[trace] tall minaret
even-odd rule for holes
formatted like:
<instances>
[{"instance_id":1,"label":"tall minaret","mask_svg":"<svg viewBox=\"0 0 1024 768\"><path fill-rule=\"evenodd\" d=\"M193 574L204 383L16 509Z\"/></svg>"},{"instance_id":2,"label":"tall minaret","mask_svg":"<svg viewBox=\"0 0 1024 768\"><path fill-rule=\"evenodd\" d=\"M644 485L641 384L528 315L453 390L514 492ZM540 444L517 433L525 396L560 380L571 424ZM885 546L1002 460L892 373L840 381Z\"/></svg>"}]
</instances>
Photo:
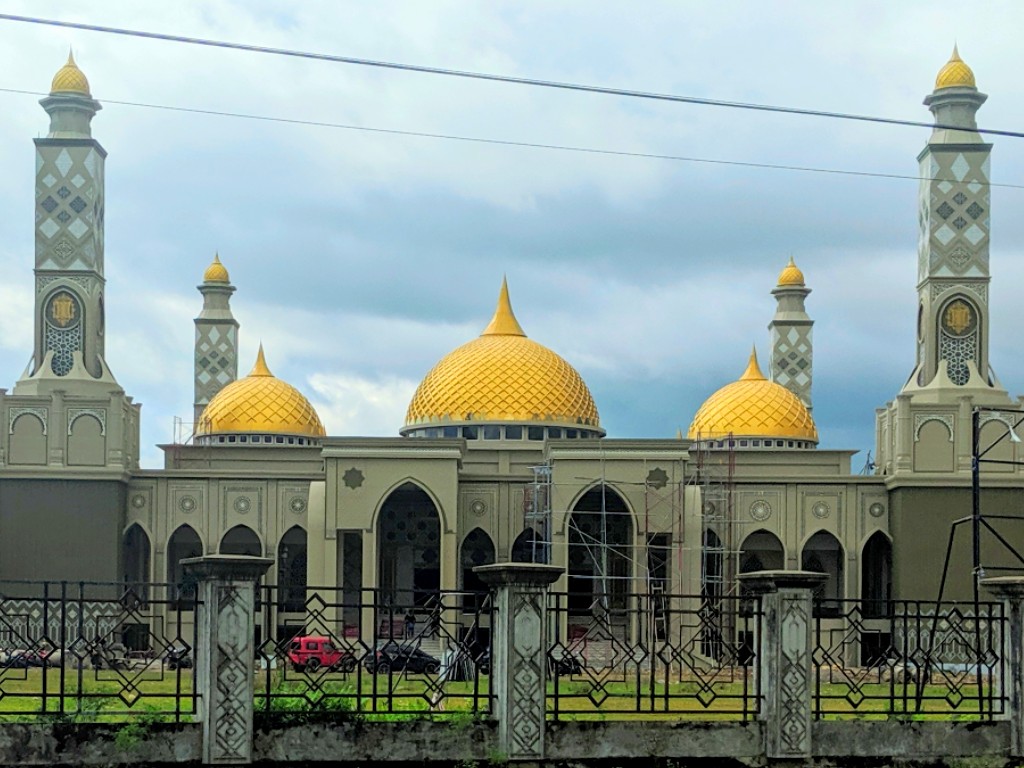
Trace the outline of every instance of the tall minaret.
<instances>
[{"instance_id":1,"label":"tall minaret","mask_svg":"<svg viewBox=\"0 0 1024 768\"><path fill-rule=\"evenodd\" d=\"M918 157L922 179L919 193L918 304L916 370L903 391L947 389L962 394L992 389L995 383L989 367L989 300L990 144L984 142L977 130L975 114L988 97L976 89L974 73L960 58L955 46L951 59L937 74L934 91L924 99L937 123L927 144Z\"/></svg>"},{"instance_id":2,"label":"tall minaret","mask_svg":"<svg viewBox=\"0 0 1024 768\"><path fill-rule=\"evenodd\" d=\"M195 320L194 377L194 421L198 424L203 411L212 398L226 385L236 380L238 372L238 323L233 316L230 306L230 296L236 289L231 285L228 272L219 259L217 254L203 275L203 283L197 287L204 299L203 309Z\"/></svg>"},{"instance_id":3,"label":"tall minaret","mask_svg":"<svg viewBox=\"0 0 1024 768\"><path fill-rule=\"evenodd\" d=\"M812 404L812 330L813 322L805 311L805 300L811 291L805 284L804 276L791 257L788 264L779 275L778 284L771 292L777 301L777 310L768 327L771 334L772 352L770 372L771 380L785 387L797 395L810 411Z\"/></svg>"},{"instance_id":4,"label":"tall minaret","mask_svg":"<svg viewBox=\"0 0 1024 768\"><path fill-rule=\"evenodd\" d=\"M88 81L69 53L67 63L54 75L50 95L39 102L50 116L50 129L46 138L36 139L35 266L35 338L33 359L28 379L110 379L104 360L104 164L107 151L91 136L91 120L102 106L91 97Z\"/></svg>"}]
</instances>

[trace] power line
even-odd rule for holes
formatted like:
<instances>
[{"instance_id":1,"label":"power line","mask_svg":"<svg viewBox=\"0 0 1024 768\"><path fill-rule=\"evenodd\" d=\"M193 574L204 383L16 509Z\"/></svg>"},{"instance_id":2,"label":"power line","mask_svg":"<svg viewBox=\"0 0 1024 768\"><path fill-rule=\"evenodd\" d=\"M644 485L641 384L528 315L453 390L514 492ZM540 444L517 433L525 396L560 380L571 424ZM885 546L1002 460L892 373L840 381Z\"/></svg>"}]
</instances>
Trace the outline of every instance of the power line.
<instances>
[{"instance_id":1,"label":"power line","mask_svg":"<svg viewBox=\"0 0 1024 768\"><path fill-rule=\"evenodd\" d=\"M659 160L738 167L871 178L920 181L939 181L943 179L933 177L805 166L764 163L653 153L647 153L579 146L497 139L471 136L393 129L264 115L120 100L104 99L105 104L223 117L314 127L356 131L380 134L454 141L490 145L568 152L604 156ZM47 96L45 92L0 87L0 92L24 95ZM987 182L976 182L982 186L1024 190L1024 185Z\"/></svg>"},{"instance_id":2,"label":"power line","mask_svg":"<svg viewBox=\"0 0 1024 768\"><path fill-rule=\"evenodd\" d=\"M537 87L705 106L710 106L904 126L958 130L963 130L962 126L951 125L856 114L667 94L635 90L451 69L302 51L128 29L0 13L0 20L21 22L194 45L371 67ZM979 133L1024 139L1024 132L990 129L973 129Z\"/></svg>"}]
</instances>

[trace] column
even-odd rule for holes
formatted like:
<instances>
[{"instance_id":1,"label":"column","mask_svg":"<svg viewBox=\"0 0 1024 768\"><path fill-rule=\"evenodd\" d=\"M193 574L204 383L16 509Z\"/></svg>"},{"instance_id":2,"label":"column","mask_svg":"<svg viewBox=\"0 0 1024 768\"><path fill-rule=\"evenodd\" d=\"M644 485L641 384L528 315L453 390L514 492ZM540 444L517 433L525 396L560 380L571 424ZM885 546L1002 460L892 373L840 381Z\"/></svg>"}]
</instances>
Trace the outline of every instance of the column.
<instances>
[{"instance_id":1,"label":"column","mask_svg":"<svg viewBox=\"0 0 1024 768\"><path fill-rule=\"evenodd\" d=\"M255 602L256 581L273 565L273 559L234 555L217 555L182 560L186 572L196 575L198 584L196 669L199 715L203 728L203 763L209 765L233 765L250 763L252 759L253 723Z\"/></svg>"},{"instance_id":2,"label":"column","mask_svg":"<svg viewBox=\"0 0 1024 768\"><path fill-rule=\"evenodd\" d=\"M545 753L547 650L549 645L547 611L549 587L565 572L561 567L542 564L520 563L503 563L476 567L474 571L495 591L490 680L495 701L499 748L508 760L542 760Z\"/></svg>"},{"instance_id":3,"label":"column","mask_svg":"<svg viewBox=\"0 0 1024 768\"><path fill-rule=\"evenodd\" d=\"M813 590L826 580L826 574L801 571L761 571L738 576L744 587L752 593L762 595L761 639L759 648L758 671L762 697L761 719L765 721L765 753L768 758L806 759L811 757L811 736L813 673L812 602Z\"/></svg>"},{"instance_id":4,"label":"column","mask_svg":"<svg viewBox=\"0 0 1024 768\"><path fill-rule=\"evenodd\" d=\"M980 584L1003 602L1005 619L1003 627L1002 646L1003 671L1002 689L1007 701L1007 716L1011 724L1010 756L1017 758L1024 757L1024 655L1024 580L1023 576L1005 576L981 579Z\"/></svg>"}]
</instances>

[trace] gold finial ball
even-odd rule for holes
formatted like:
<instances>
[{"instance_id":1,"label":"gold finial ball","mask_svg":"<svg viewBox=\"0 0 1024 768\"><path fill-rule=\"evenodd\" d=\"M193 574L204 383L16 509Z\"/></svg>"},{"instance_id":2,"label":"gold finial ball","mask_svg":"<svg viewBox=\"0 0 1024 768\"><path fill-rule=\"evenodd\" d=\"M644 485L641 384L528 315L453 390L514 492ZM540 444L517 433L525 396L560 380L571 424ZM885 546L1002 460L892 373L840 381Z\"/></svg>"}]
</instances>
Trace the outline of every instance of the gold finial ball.
<instances>
[{"instance_id":1,"label":"gold finial ball","mask_svg":"<svg viewBox=\"0 0 1024 768\"><path fill-rule=\"evenodd\" d=\"M54 75L51 86L51 94L64 93L72 93L91 96L89 85L87 78L74 61L73 54L69 52L67 63Z\"/></svg>"},{"instance_id":2,"label":"gold finial ball","mask_svg":"<svg viewBox=\"0 0 1024 768\"><path fill-rule=\"evenodd\" d=\"M970 67L960 58L956 44L950 59L942 68L936 77L935 90L946 88L957 87L964 87L977 88L974 74Z\"/></svg>"},{"instance_id":3,"label":"gold finial ball","mask_svg":"<svg viewBox=\"0 0 1024 768\"><path fill-rule=\"evenodd\" d=\"M789 262L781 272L778 279L778 286L805 286L805 281L804 274L796 265L791 256Z\"/></svg>"},{"instance_id":4,"label":"gold finial ball","mask_svg":"<svg viewBox=\"0 0 1024 768\"><path fill-rule=\"evenodd\" d=\"M204 282L223 283L229 283L229 273L219 259L219 254L215 254L214 260L205 271L203 277Z\"/></svg>"}]
</instances>

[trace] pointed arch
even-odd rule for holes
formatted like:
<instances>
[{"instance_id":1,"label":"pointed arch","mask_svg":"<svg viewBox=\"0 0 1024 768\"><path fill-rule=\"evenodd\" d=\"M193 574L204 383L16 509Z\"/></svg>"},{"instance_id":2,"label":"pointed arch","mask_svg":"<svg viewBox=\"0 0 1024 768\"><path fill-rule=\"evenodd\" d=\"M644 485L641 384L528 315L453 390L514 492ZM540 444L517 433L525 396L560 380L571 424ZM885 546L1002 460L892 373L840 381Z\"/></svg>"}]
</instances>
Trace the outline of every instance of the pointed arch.
<instances>
[{"instance_id":1,"label":"pointed arch","mask_svg":"<svg viewBox=\"0 0 1024 768\"><path fill-rule=\"evenodd\" d=\"M841 616L842 608L840 601L845 598L844 569L844 550L838 539L829 531L819 530L807 539L803 546L801 554L801 570L825 573L828 579L815 591L816 604L815 609L818 616Z\"/></svg>"},{"instance_id":2,"label":"pointed arch","mask_svg":"<svg viewBox=\"0 0 1024 768\"><path fill-rule=\"evenodd\" d=\"M876 531L867 540L862 550L861 560L861 588L862 614L867 617L880 617L888 615L888 609L892 596L892 544L888 536L883 531Z\"/></svg>"},{"instance_id":3,"label":"pointed arch","mask_svg":"<svg viewBox=\"0 0 1024 768\"><path fill-rule=\"evenodd\" d=\"M194 557L201 557L204 553L204 548L202 540L194 528L187 524L183 524L173 532L168 541L166 549L167 582L172 585L177 585L179 598L188 602L193 603L196 595L195 580L191 575L185 573L181 565L181 560Z\"/></svg>"},{"instance_id":4,"label":"pointed arch","mask_svg":"<svg viewBox=\"0 0 1024 768\"><path fill-rule=\"evenodd\" d=\"M777 535L765 529L759 529L746 536L740 548L740 573L749 573L764 570L780 570L785 568L786 559L784 545Z\"/></svg>"},{"instance_id":5,"label":"pointed arch","mask_svg":"<svg viewBox=\"0 0 1024 768\"><path fill-rule=\"evenodd\" d=\"M392 489L384 498L376 515L378 583L383 600L396 607L427 606L441 590L441 517L438 505L432 495L419 482L405 481Z\"/></svg>"},{"instance_id":6,"label":"pointed arch","mask_svg":"<svg viewBox=\"0 0 1024 768\"><path fill-rule=\"evenodd\" d=\"M308 576L307 560L308 552L308 536L306 531L301 525L296 525L287 530L281 538L277 548L277 571L279 610L287 612L301 612L305 605Z\"/></svg>"},{"instance_id":7,"label":"pointed arch","mask_svg":"<svg viewBox=\"0 0 1024 768\"><path fill-rule=\"evenodd\" d=\"M463 601L463 609L467 611L474 610L482 605L484 597L488 593L488 588L473 569L478 566L496 563L496 550L492 539L482 528L476 527L465 536L460 547L460 567L461 589L467 593Z\"/></svg>"},{"instance_id":8,"label":"pointed arch","mask_svg":"<svg viewBox=\"0 0 1024 768\"><path fill-rule=\"evenodd\" d=\"M144 528L138 523L134 523L127 528L122 537L122 559L124 567L124 582L131 584L144 584L153 580L150 573L151 561L151 545L150 538Z\"/></svg>"},{"instance_id":9,"label":"pointed arch","mask_svg":"<svg viewBox=\"0 0 1024 768\"><path fill-rule=\"evenodd\" d=\"M407 476L395 482L382 493L371 518L371 527L375 529L379 526L379 519L384 507L391 495L407 486L412 486L416 488L429 498L434 507L445 530L449 529L444 511L439 499L432 489L425 483L411 476Z\"/></svg>"},{"instance_id":10,"label":"pointed arch","mask_svg":"<svg viewBox=\"0 0 1024 768\"><path fill-rule=\"evenodd\" d=\"M597 484L578 497L567 520L568 534L568 605L570 614L591 616L596 607L607 611L626 610L633 571L635 525L632 512L623 496L613 486Z\"/></svg>"},{"instance_id":11,"label":"pointed arch","mask_svg":"<svg viewBox=\"0 0 1024 768\"><path fill-rule=\"evenodd\" d=\"M257 533L250 526L239 524L226 531L220 541L218 548L219 554L242 555L263 557L263 545Z\"/></svg>"},{"instance_id":12,"label":"pointed arch","mask_svg":"<svg viewBox=\"0 0 1024 768\"><path fill-rule=\"evenodd\" d=\"M545 543L541 534L534 527L527 527L516 537L511 550L511 558L513 562L536 562L540 563L547 562L545 558L546 552Z\"/></svg>"}]
</instances>

